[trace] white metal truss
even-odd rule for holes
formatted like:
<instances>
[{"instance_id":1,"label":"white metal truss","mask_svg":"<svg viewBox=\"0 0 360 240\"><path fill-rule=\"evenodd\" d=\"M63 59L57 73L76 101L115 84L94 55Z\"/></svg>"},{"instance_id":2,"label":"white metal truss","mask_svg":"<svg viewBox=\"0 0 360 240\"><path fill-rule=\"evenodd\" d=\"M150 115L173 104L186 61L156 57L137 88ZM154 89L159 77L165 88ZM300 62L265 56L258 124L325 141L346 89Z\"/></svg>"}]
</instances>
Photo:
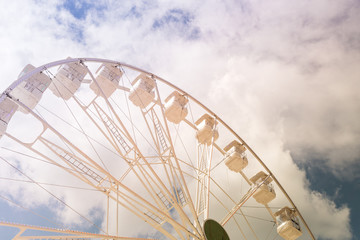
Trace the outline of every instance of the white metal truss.
<instances>
[{"instance_id":1,"label":"white metal truss","mask_svg":"<svg viewBox=\"0 0 360 240\"><path fill-rule=\"evenodd\" d=\"M25 74L8 87L1 96L0 101L7 98L29 112L32 117L42 124L43 129L32 143L26 143L11 133L5 133L4 136L46 161L63 169L69 174L80 180L92 189L102 193L107 200L106 227L104 234L93 233L4 222L0 222L0 226L16 228L20 230L13 240L30 239L148 239L151 238L120 237L119 226L119 207L129 211L168 239L198 239L205 240L203 221L214 216L214 212L221 211L222 213L219 223L226 227L231 223L238 229L238 235L246 239L260 239L257 226L246 213L246 204L253 204L252 195L271 177L289 205L298 215L310 238L315 239L310 229L294 203L276 178L254 151L219 117L196 99L167 81L151 73L126 64L109 60L90 58L80 59L69 59L46 64ZM89 154L89 149L79 146L75 139L70 138L35 110L31 109L12 95L12 90L28 78L39 72L50 72L50 77L57 77L49 71L54 67L70 63L77 63L86 68L89 79L85 81L95 83L99 88L99 95L92 94L89 103L85 104L75 95L71 98L72 103L81 109L81 114L96 132L100 134L96 140L80 126L78 130L80 135L85 137L92 147L99 159ZM177 129L166 117L163 92L166 87L179 92L190 100L190 104L196 105L197 111L208 114L230 135L244 146L252 157L251 160L257 162L259 168L267 173L267 178L257 185L251 184L249 172L239 171L239 179L243 179L246 185L240 198L234 196L215 175L218 168L224 168L224 163L213 154L224 156L223 143L216 142L213 135L210 144L195 142L193 147L194 155L189 154L186 145ZM133 106L127 115L120 112L116 100L106 97L89 65L93 63L112 64L122 71L126 68L134 72L146 75L155 81L155 98L149 105L143 108ZM121 176L115 174L117 170L107 168L107 167L93 143L103 144L123 163ZM195 136L197 128L189 115L185 120L180 123L181 127ZM267 215L267 221L276 222L271 204L260 205ZM111 214L116 215L116 236L110 234L109 223ZM132 87L130 83L117 86L117 90L127 96ZM77 122L76 115L66 101L64 102ZM136 183L136 188L127 184L129 178ZM144 128L139 130L135 124L140 121ZM134 120L131 111L136 111L138 118ZM39 235L28 235L28 231L38 232ZM194 166L191 160L197 161ZM115 205L115 210L109 207Z\"/></svg>"},{"instance_id":2,"label":"white metal truss","mask_svg":"<svg viewBox=\"0 0 360 240\"><path fill-rule=\"evenodd\" d=\"M19 231L13 239L16 240L33 240L31 239L44 240L55 239L59 240L64 239L64 240L81 239L92 239L96 238L101 239L124 240L145 240L145 238L141 238L123 237L115 236L104 234L97 234L85 232L77 231L66 229L59 229L43 227L27 225L23 224L19 224L4 222L0 222L0 226L10 227L19 229ZM35 235L25 235L23 234L30 230L35 230L40 232L45 232L52 235L42 235L43 236ZM63 235L53 235L55 233ZM146 238L146 240L150 240L152 239Z\"/></svg>"}]
</instances>

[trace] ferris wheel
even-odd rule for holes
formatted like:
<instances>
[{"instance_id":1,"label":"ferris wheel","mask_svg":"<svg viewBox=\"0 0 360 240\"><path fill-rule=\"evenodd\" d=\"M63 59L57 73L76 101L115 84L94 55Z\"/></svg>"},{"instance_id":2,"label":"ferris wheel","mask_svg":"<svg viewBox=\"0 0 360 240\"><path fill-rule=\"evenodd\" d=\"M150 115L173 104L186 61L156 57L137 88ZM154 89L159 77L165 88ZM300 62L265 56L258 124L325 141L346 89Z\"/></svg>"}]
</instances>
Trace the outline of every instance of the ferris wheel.
<instances>
[{"instance_id":1,"label":"ferris wheel","mask_svg":"<svg viewBox=\"0 0 360 240\"><path fill-rule=\"evenodd\" d=\"M2 94L0 100L1 171L0 182L10 187L0 191L0 200L16 213L5 218L3 212L0 221L0 229L16 229L10 239L197 239L201 240L240 239L315 239L299 210L274 175L244 140L237 135L222 119L191 95L169 82L154 74L124 63L104 59L88 58L69 58L37 67L27 65L16 80ZM85 205L93 206L91 201L102 205L88 210Z\"/></svg>"}]
</instances>

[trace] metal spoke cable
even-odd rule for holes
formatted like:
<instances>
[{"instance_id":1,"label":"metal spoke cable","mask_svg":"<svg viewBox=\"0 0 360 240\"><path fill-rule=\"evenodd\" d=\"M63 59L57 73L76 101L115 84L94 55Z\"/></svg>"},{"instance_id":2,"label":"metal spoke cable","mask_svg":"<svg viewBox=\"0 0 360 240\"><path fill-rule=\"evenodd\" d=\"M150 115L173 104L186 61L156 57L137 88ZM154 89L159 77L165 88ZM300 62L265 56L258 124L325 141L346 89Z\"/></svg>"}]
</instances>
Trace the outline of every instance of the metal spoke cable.
<instances>
[{"instance_id":1,"label":"metal spoke cable","mask_svg":"<svg viewBox=\"0 0 360 240\"><path fill-rule=\"evenodd\" d=\"M60 187L75 189L84 190L100 192L103 192L97 189L92 189L88 188L80 187L65 185L51 183L37 182L38 184L42 185L46 185ZM29 183L35 183L29 180L16 179L12 178L0 177L1 180L6 180L18 182Z\"/></svg>"},{"instance_id":2,"label":"metal spoke cable","mask_svg":"<svg viewBox=\"0 0 360 240\"><path fill-rule=\"evenodd\" d=\"M258 217L253 216L240 213L235 213L235 214L251 218L255 219L269 222L274 223L276 223L272 220L270 220Z\"/></svg>"},{"instance_id":3,"label":"metal spoke cable","mask_svg":"<svg viewBox=\"0 0 360 240\"><path fill-rule=\"evenodd\" d=\"M179 123L178 127L174 126L177 134L176 137L175 142L177 138L179 138L182 145L185 151L189 161L190 161L190 163L195 172L196 172L194 163L193 163L186 147L179 133L179 129L180 125Z\"/></svg>"},{"instance_id":4,"label":"metal spoke cable","mask_svg":"<svg viewBox=\"0 0 360 240\"><path fill-rule=\"evenodd\" d=\"M277 234L275 234L274 238L271 240L274 240L278 238L280 236Z\"/></svg>"},{"instance_id":5,"label":"metal spoke cable","mask_svg":"<svg viewBox=\"0 0 360 240\"><path fill-rule=\"evenodd\" d=\"M52 196L64 205L70 209L81 217L93 226L99 230L104 233L106 233L105 231L98 226L93 222L83 215L66 203L60 198L56 196L44 187L27 175L17 167L12 164L4 158L0 156L1 159L24 176L37 185L42 189Z\"/></svg>"},{"instance_id":6,"label":"metal spoke cable","mask_svg":"<svg viewBox=\"0 0 360 240\"><path fill-rule=\"evenodd\" d=\"M54 86L56 90L59 94L61 96L62 100L67 108L69 109L69 107L64 98L62 98L62 93L61 93L55 83ZM45 70L49 78L51 78L51 80L56 79L56 76L46 68L45 69ZM76 154L73 151L64 140L64 139L60 137L61 140L68 149L74 156ZM59 81L62 86L70 92L72 92L60 81ZM72 113L71 110L70 113ZM44 118L43 120L45 121ZM52 75L52 79L51 77Z\"/></svg>"},{"instance_id":7,"label":"metal spoke cable","mask_svg":"<svg viewBox=\"0 0 360 240\"><path fill-rule=\"evenodd\" d=\"M192 165L187 162L186 161L179 158L178 157L178 161L185 165L189 167L196 172L194 173L196 174L198 172L205 174L207 173L204 172L200 169L199 168ZM190 175L190 173L186 173L189 175Z\"/></svg>"},{"instance_id":8,"label":"metal spoke cable","mask_svg":"<svg viewBox=\"0 0 360 240\"><path fill-rule=\"evenodd\" d=\"M74 156L75 154L70 147L64 140L63 138L60 138L61 140L68 149ZM46 121L45 119L37 109L35 109L35 110L40 118L44 121L46 122ZM65 100L63 98L63 100L65 103L66 104ZM57 88L56 85L55 87Z\"/></svg>"},{"instance_id":9,"label":"metal spoke cable","mask_svg":"<svg viewBox=\"0 0 360 240\"><path fill-rule=\"evenodd\" d=\"M100 156L98 152L95 148L93 144L87 136L87 134L85 134L85 132L83 128L79 122L75 115L68 105L67 106L68 108L71 113L71 114L80 128L82 133L83 133L87 140L91 146L91 147L94 151L98 158L101 162L106 171L109 172L109 170L105 164L103 160ZM75 99L75 96L74 97Z\"/></svg>"},{"instance_id":10,"label":"metal spoke cable","mask_svg":"<svg viewBox=\"0 0 360 240\"><path fill-rule=\"evenodd\" d=\"M102 93L104 93L102 88L93 75L91 71L90 71L88 66L83 62L81 62L82 65L86 67L89 74L93 81L94 82L95 82L97 86ZM111 120L114 122L113 114L111 110L109 105L108 104L107 105L108 101L105 101L110 117L110 121ZM105 96L102 96L102 94L97 95L94 99L94 101L100 96L104 98L105 100ZM100 67L101 68L102 64Z\"/></svg>"},{"instance_id":11,"label":"metal spoke cable","mask_svg":"<svg viewBox=\"0 0 360 240\"><path fill-rule=\"evenodd\" d=\"M274 223L272 228L270 229L269 233L268 233L266 238L264 239L267 240L273 231L275 226L276 226L276 223Z\"/></svg>"},{"instance_id":12,"label":"metal spoke cable","mask_svg":"<svg viewBox=\"0 0 360 240\"><path fill-rule=\"evenodd\" d=\"M83 134L98 144L114 154L118 155L118 153L114 151L100 142L95 139L89 135L83 132L79 129L64 119L59 116L55 113L46 108L40 104L38 105L43 108L43 109L62 121L77 131ZM90 109L89 111L95 115Z\"/></svg>"},{"instance_id":13,"label":"metal spoke cable","mask_svg":"<svg viewBox=\"0 0 360 240\"><path fill-rule=\"evenodd\" d=\"M69 106L67 102L66 102L64 98L63 101L65 105L78 125L80 127L81 131L85 136L87 140L98 157L106 171L109 172L109 171L102 159L94 147L90 140L85 133L85 132L75 115ZM50 74L55 78L57 77L53 74L47 69L45 70ZM55 84L54 85L59 93L60 93L58 89ZM76 97L74 96L73 96L74 98Z\"/></svg>"},{"instance_id":14,"label":"metal spoke cable","mask_svg":"<svg viewBox=\"0 0 360 240\"><path fill-rule=\"evenodd\" d=\"M146 142L148 142L151 148L156 152L157 152L157 150L153 145L149 143L149 141L136 127L133 123L133 122L131 118L131 114L129 114L130 116L130 122L133 127L133 129L135 128L139 131L140 135L144 138ZM154 108L157 104L161 109L161 100L159 95L157 91L157 101L159 101L152 106L152 111L155 111ZM157 119L157 116L151 115L149 117L150 120L149 121L156 125L155 120L154 118L156 117ZM126 77L130 85L131 85L130 79L128 77L126 73L125 72L125 77ZM144 121L148 122L145 115L147 114L142 112L144 117ZM128 105L128 99L126 99L127 107ZM151 133L150 126L148 126L149 128L150 133ZM140 96L138 96L141 102L142 103ZM139 94L135 91L135 92L137 95ZM156 115L156 112L153 113ZM156 142L153 143L156 145ZM125 114L124 114L125 116L127 115ZM156 140L154 139L153 139L154 141ZM155 78L154 80L156 81ZM120 109L119 106L118 108ZM159 103L160 101L160 105ZM170 137L169 135L168 137ZM156 87L157 89L157 86Z\"/></svg>"},{"instance_id":15,"label":"metal spoke cable","mask_svg":"<svg viewBox=\"0 0 360 240\"><path fill-rule=\"evenodd\" d=\"M91 146L102 163L106 171L110 173L109 169L108 169L100 156L96 150L93 145L87 137L87 139ZM110 110L110 106L107 103L111 104L110 103L109 101L105 101L108 111L110 114L110 119L114 122L113 116L113 112ZM93 81L97 81L96 80L93 75L88 66L83 62L80 63L84 66L85 66L91 78L93 78ZM100 85L96 82L97 86L101 89L102 93L103 91ZM85 132L82 128L80 124L78 122L79 127L83 130L85 136L86 136ZM81 102L77 97L76 98L79 102ZM96 96L96 98L94 100L98 98ZM104 98L106 97L104 96L103 96ZM73 97L75 98L75 96Z\"/></svg>"},{"instance_id":16,"label":"metal spoke cable","mask_svg":"<svg viewBox=\"0 0 360 240\"><path fill-rule=\"evenodd\" d=\"M127 107L127 108L129 115L130 121L132 124L132 120L129 104L128 99L126 95L125 91L123 91L123 96L124 96ZM134 137L134 141L136 145L137 143L134 127L133 124L132 126L131 124ZM125 76L128 80L129 82L129 78L126 73L122 66L120 64L120 67L123 72ZM121 79L123 86L125 86L124 79L122 76Z\"/></svg>"},{"instance_id":17,"label":"metal spoke cable","mask_svg":"<svg viewBox=\"0 0 360 240\"><path fill-rule=\"evenodd\" d=\"M31 158L32 159L43 162L49 164L62 168L68 170L75 171L74 169L68 168L57 163L47 161L38 157L32 156L28 154L27 154L14 150L4 147L0 147L3 149L20 155Z\"/></svg>"},{"instance_id":18,"label":"metal spoke cable","mask_svg":"<svg viewBox=\"0 0 360 240\"><path fill-rule=\"evenodd\" d=\"M225 161L226 158L223 158L220 162L215 165L210 171L212 171L218 166Z\"/></svg>"},{"instance_id":19,"label":"metal spoke cable","mask_svg":"<svg viewBox=\"0 0 360 240\"><path fill-rule=\"evenodd\" d=\"M154 153L157 154L157 150L156 149L151 143L143 134L136 126L132 121L130 121L129 117L125 114L118 104L117 105L115 101L113 101L114 105L119 109L130 122L131 124L143 138L149 145L149 146L153 151L154 149Z\"/></svg>"},{"instance_id":20,"label":"metal spoke cable","mask_svg":"<svg viewBox=\"0 0 360 240\"><path fill-rule=\"evenodd\" d=\"M66 166L61 165L58 163L47 161L43 159L33 156L10 149L9 149L5 147L0 147L6 150L23 156L28 157L31 159L43 162L47 164L48 164L59 167L59 168L70 171L78 173L85 176L86 174L84 172L80 172L74 169L66 167Z\"/></svg>"},{"instance_id":21,"label":"metal spoke cable","mask_svg":"<svg viewBox=\"0 0 360 240\"><path fill-rule=\"evenodd\" d=\"M126 115L116 103L115 101L114 103L125 116L131 123L131 126L136 129L145 140L156 153L158 151L155 148L149 141L133 123L130 114L130 118ZM194 164L192 162L188 152L182 140L183 139L180 139L188 157L190 161L192 166L194 167ZM131 86L131 84L130 80L125 71L122 67L121 69L123 70L124 74L125 75L127 79L130 84ZM128 100L126 97L126 101L128 107ZM180 136L178 132L177 130L177 135ZM134 135L135 137L135 132Z\"/></svg>"},{"instance_id":22,"label":"metal spoke cable","mask_svg":"<svg viewBox=\"0 0 360 240\"><path fill-rule=\"evenodd\" d=\"M145 137L136 127L133 123L132 120L133 119L130 119L126 116L124 112L122 110L122 112L128 119L131 123L132 126L135 126L136 130L139 131L139 132L144 139L148 142L150 146L155 152L156 153L157 153L157 149L152 145L151 144ZM124 75L126 76L127 80L130 85L131 86L132 86L131 82L129 78L125 72L124 70ZM144 105L141 98L140 97L136 91L135 92L135 93L139 99L142 105ZM151 132L150 128L149 131ZM158 98L160 97L158 96L157 96ZM155 145L157 144L155 143L154 143ZM150 119L151 121L151 116ZM154 124L154 119L153 122ZM154 80L155 82L155 79Z\"/></svg>"},{"instance_id":23,"label":"metal spoke cable","mask_svg":"<svg viewBox=\"0 0 360 240\"><path fill-rule=\"evenodd\" d=\"M188 100L188 104L191 117L192 123L195 124L195 122L192 110L191 105L189 99Z\"/></svg>"},{"instance_id":24,"label":"metal spoke cable","mask_svg":"<svg viewBox=\"0 0 360 240\"><path fill-rule=\"evenodd\" d=\"M129 116L128 117L125 113L119 106L115 101L113 101L114 103L117 107L127 119L130 123L132 127L133 131L134 138L135 144L137 144L136 139L136 137L134 129L138 130L137 131L149 145L154 151L156 154L157 152L157 150L135 125L132 120L129 107L128 98L127 99L125 94L126 103L128 108L129 114ZM121 68L123 71L126 78L130 85L132 87L131 82L124 69L124 68L121 67ZM138 96L141 102L142 102L139 96ZM136 94L138 95L137 92ZM124 86L124 83L123 84Z\"/></svg>"},{"instance_id":25,"label":"metal spoke cable","mask_svg":"<svg viewBox=\"0 0 360 240\"><path fill-rule=\"evenodd\" d=\"M242 206L242 208L259 208L266 209L266 207L264 206ZM268 207L270 208L275 209L279 209L282 207Z\"/></svg>"}]
</instances>

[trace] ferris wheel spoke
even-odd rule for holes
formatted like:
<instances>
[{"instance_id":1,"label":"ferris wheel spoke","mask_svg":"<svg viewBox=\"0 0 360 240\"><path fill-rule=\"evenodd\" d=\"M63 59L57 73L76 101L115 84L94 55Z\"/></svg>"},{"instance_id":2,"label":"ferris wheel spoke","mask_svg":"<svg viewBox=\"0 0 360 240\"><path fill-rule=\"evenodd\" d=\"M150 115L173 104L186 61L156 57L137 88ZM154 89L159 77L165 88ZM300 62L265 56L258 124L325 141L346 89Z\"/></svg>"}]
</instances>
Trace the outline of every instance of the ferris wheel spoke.
<instances>
[{"instance_id":1,"label":"ferris wheel spoke","mask_svg":"<svg viewBox=\"0 0 360 240\"><path fill-rule=\"evenodd\" d=\"M218 194L216 194L211 191L210 192L210 193L215 200L217 200L218 203L228 212L232 211L216 196ZM233 218L234 221L236 225L244 239L247 239L242 228L238 222L236 218Z\"/></svg>"},{"instance_id":2,"label":"ferris wheel spoke","mask_svg":"<svg viewBox=\"0 0 360 240\"><path fill-rule=\"evenodd\" d=\"M203 215L205 220L209 217L210 195L210 182L211 178L210 173L211 166L214 147L213 143L214 139L212 138L210 145L204 144L199 143L197 149L198 154L197 155L197 169L199 169L197 173L198 179L197 194L197 198L196 203L198 216Z\"/></svg>"},{"instance_id":3,"label":"ferris wheel spoke","mask_svg":"<svg viewBox=\"0 0 360 240\"><path fill-rule=\"evenodd\" d=\"M254 229L248 220L248 216L245 215L241 209L240 207L239 209L240 215L243 217L246 223L250 229L253 235L257 240L259 239ZM236 218L232 218L235 220L236 222Z\"/></svg>"},{"instance_id":4,"label":"ferris wheel spoke","mask_svg":"<svg viewBox=\"0 0 360 240\"><path fill-rule=\"evenodd\" d=\"M233 199L215 180L211 177L211 181L215 184L222 193L227 196L228 199L233 202L234 206L233 209L230 209L226 207L218 197L211 191L212 197L214 197L223 207L228 212L227 216L229 216L234 210L237 214L237 211L239 211L241 216L243 217L247 225L250 229L255 238L258 239L257 235L253 228L249 222L246 215L242 212L241 208L237 208L237 207L240 203L237 204ZM244 232L242 230L240 226L237 222L236 218L232 218L235 222L243 236L245 238ZM247 201L243 200L247 197L248 193L246 193L240 201L242 205ZM248 190L251 191L251 189Z\"/></svg>"},{"instance_id":5,"label":"ferris wheel spoke","mask_svg":"<svg viewBox=\"0 0 360 240\"><path fill-rule=\"evenodd\" d=\"M192 200L189 189L185 180L184 175L179 162L175 149L172 137L169 129L168 122L165 115L165 108L160 96L160 92L157 83L155 86L156 93L158 97L158 103L164 124L164 128L165 132L168 137L168 141L170 145L170 152L172 156L168 162L171 167L171 171L174 172L181 190L184 192L185 190L185 198L188 203L190 211L194 220L196 227L199 229L198 232L202 233L201 225L198 218L193 200ZM182 96L183 101L185 99L184 103L188 103L188 99ZM173 92L170 96L174 94L174 98L177 92ZM178 131L176 131L176 137L179 136ZM184 146L186 154L188 154L188 151ZM183 118L184 121L187 118ZM172 162L173 159L174 165Z\"/></svg>"},{"instance_id":6,"label":"ferris wheel spoke","mask_svg":"<svg viewBox=\"0 0 360 240\"><path fill-rule=\"evenodd\" d=\"M141 159L146 165L147 163L148 168L152 174L159 183L157 184L163 185L162 187L164 187L163 183L155 172L148 163L148 162L145 157L136 146L134 139L132 138L122 122L114 110L114 109L110 103L107 98L104 98L107 105L111 110L120 126L121 127L116 127L109 119L109 117L104 114L104 111L101 111L101 116L104 123L110 131L113 136L117 137L117 139L123 147L127 153L132 150L135 152L135 156L136 156L140 157L135 161L136 163ZM121 129L129 141L129 145L125 142L123 137L119 133L118 129ZM93 81L97 81L96 80L90 71L88 71ZM97 110L102 109L97 106ZM132 148L128 146L132 144Z\"/></svg>"},{"instance_id":7,"label":"ferris wheel spoke","mask_svg":"<svg viewBox=\"0 0 360 240\"><path fill-rule=\"evenodd\" d=\"M257 189L259 189L262 185L266 183L266 182L270 177L270 175L268 175L263 181L256 186L252 188L249 189L249 190L241 199L231 210L223 219L220 223L222 224L220 225L225 225L234 215L246 202L252 196L253 196Z\"/></svg>"},{"instance_id":8,"label":"ferris wheel spoke","mask_svg":"<svg viewBox=\"0 0 360 240\"><path fill-rule=\"evenodd\" d=\"M133 204L126 205L119 201L123 206L147 222L153 222L153 227L168 237L172 236L161 226L165 223L165 220L172 225L177 232L179 229L187 234L197 238L197 236L187 230L186 226L182 225L173 219L166 213L164 212L169 210L162 210L143 198L128 187L120 182L107 171L104 169L77 147L52 127L35 113L29 109L29 112L44 124L44 125L61 139L82 157L82 158L64 149L52 142L42 137L37 138L61 159L72 167L73 169L78 170L76 174L72 174L81 180L93 187L105 193L110 192L118 192L113 183L116 183L125 191L118 195L126 202L129 203L130 198L134 201L143 206L143 209L136 208ZM159 195L156 196L161 200ZM178 235L182 235L180 231ZM150 177L149 173L147 177Z\"/></svg>"},{"instance_id":9,"label":"ferris wheel spoke","mask_svg":"<svg viewBox=\"0 0 360 240\"><path fill-rule=\"evenodd\" d=\"M182 220L185 220L185 224L192 227L190 220L183 210L183 205L188 197L184 197L184 192L183 187L179 186L181 182L177 173L172 169L170 163L170 169L168 170L164 164L164 168L170 189L174 189L173 193L171 193L160 178L156 173L143 155L136 149L135 144L131 148L129 145L133 144L134 140L130 138L128 132L126 135L130 143L128 145L121 135L119 129L98 105L93 104L96 108L96 110L99 114L109 133L112 137L117 139L127 154L131 151L136 150L134 155L138 157L134 164L137 165L143 174L147 174L145 179L148 183L147 185L151 186L155 185L159 189L155 192L150 192L151 196L156 197L163 202L166 207L168 207L170 202L177 211L181 217ZM155 102L146 112L142 112L145 120L149 129L151 129L151 125L147 119L147 114L151 114L151 121L154 126L154 132L150 130L152 138L158 151L160 157L161 163L167 161L171 162L171 157L172 153L169 147L169 135L165 133L165 130L160 121L154 109L157 103ZM120 125L124 126L119 119L115 112L113 112ZM146 164L142 166L138 164L140 160ZM136 169L131 166L130 167L131 170ZM107 99L105 103L110 104ZM193 229L198 232L199 232L199 229ZM124 127L122 131L126 131ZM142 184L145 181L141 180ZM151 188L146 187L147 189Z\"/></svg>"},{"instance_id":10,"label":"ferris wheel spoke","mask_svg":"<svg viewBox=\"0 0 360 240\"><path fill-rule=\"evenodd\" d=\"M11 163L7 160L1 157L1 159L22 175L28 179L33 183L38 186L43 190L54 198L62 204L71 210L89 223L100 231L105 233L105 231L103 230L87 217L82 214L78 211L69 205L62 199L58 197L53 193L44 187L32 178L26 174L17 167ZM41 215L34 212L30 210L31 212L32 213L45 219L50 222L53 222L46 218L45 218ZM27 210L29 209L27 209L19 205L21 207Z\"/></svg>"},{"instance_id":11,"label":"ferris wheel spoke","mask_svg":"<svg viewBox=\"0 0 360 240\"><path fill-rule=\"evenodd\" d=\"M159 94L157 103L154 103L149 109L141 111L145 122L148 128L156 149L158 153L159 163L163 168L168 187L162 192L162 197L166 202L170 201L180 216L184 224L188 225L200 235L202 231L197 223L195 228L183 208L187 205L189 205L192 215L193 220L197 221L197 217L194 213L191 199L187 189L186 183L181 175L181 170L174 168L174 164L177 164L176 155L171 140L170 134L167 127L165 118L162 111L162 106ZM160 118L156 110L157 104L160 106ZM166 189L172 189L172 192L171 192Z\"/></svg>"},{"instance_id":12,"label":"ferris wheel spoke","mask_svg":"<svg viewBox=\"0 0 360 240\"><path fill-rule=\"evenodd\" d=\"M163 229L161 225L165 222L164 219L171 220L170 217L163 213L143 199L142 199L131 191L128 193L124 191L120 191L118 187L116 187L112 183L115 179L111 176L104 175L89 168L85 161L76 156L71 153L66 151L53 143L40 137L40 141L47 145L50 149L72 167L75 172L69 172L74 176L101 192L108 195L112 200L116 201L124 207L147 222L151 223L152 226L160 232L169 237L172 236L167 231ZM30 147L35 153L40 153L42 157L46 158L50 161L57 162L50 158ZM122 203L115 197L115 193L119 195L123 201ZM173 224L179 226L175 221L168 221ZM131 196L132 192L135 196ZM142 206L140 208L135 206Z\"/></svg>"},{"instance_id":13,"label":"ferris wheel spoke","mask_svg":"<svg viewBox=\"0 0 360 240\"><path fill-rule=\"evenodd\" d=\"M140 182L144 187L150 195L157 203L160 208L159 201L162 206L168 208L171 202L171 207L178 203L173 199L166 198L166 192L164 192L149 171L144 167L149 167L147 162L140 164L140 160L143 160L140 157L141 154L137 153L135 148L131 146L131 141L128 142L121 136L122 132L119 127L115 124L101 108L100 106L95 103L91 103L96 107L96 110L102 118L104 124L107 128L109 134L112 134L113 138L119 140L118 142L122 144L123 150L127 150L126 154L125 156L123 151L118 153L123 156L122 157L127 160L129 167L124 175L121 179L130 172L133 172L137 177ZM132 160L126 156L131 154L132 151L137 158ZM179 196L179 191L176 191L176 199L184 199ZM182 219L188 219L185 214L180 212L182 215ZM154 188L154 185L158 189L157 192ZM138 168L139 173L134 169ZM188 220L187 223L189 225L191 224ZM113 142L113 146L117 143ZM119 151L119 148L115 149Z\"/></svg>"},{"instance_id":14,"label":"ferris wheel spoke","mask_svg":"<svg viewBox=\"0 0 360 240\"><path fill-rule=\"evenodd\" d=\"M256 239L258 240L259 239L253 227L248 220L246 215L242 212L241 208L240 207L237 211L241 212L238 214L241 215L244 219L247 225L251 231L251 232L255 238ZM215 200L228 212L228 216L229 215L235 210L227 208L223 202L211 191L210 192L210 193ZM242 228L239 224L236 218L234 217L232 217L233 222L234 221L238 228L240 232L244 239L248 239L247 238Z\"/></svg>"},{"instance_id":15,"label":"ferris wheel spoke","mask_svg":"<svg viewBox=\"0 0 360 240\"><path fill-rule=\"evenodd\" d=\"M137 165L143 174L146 174L146 178L144 178L147 182L146 186L157 186L159 190L158 192L151 191L148 190L153 188L146 187L151 196L158 198L157 200L161 200L166 206L170 201L172 206L177 207L177 210L181 216L181 219L186 219L189 226L192 227L192 225L185 213L181 211L183 209L177 205L176 197L180 200L179 193L175 197L171 195L168 189L164 189L165 185L160 179L161 178L157 175L141 152L139 150L134 143L134 140L130 136L120 119L117 115L110 103L106 98L105 100L106 104L109 108L113 114L118 123L120 124L122 131L115 125L113 121L97 103L93 100L91 104L94 106L99 116L98 119L101 119L107 129L109 134L119 142L127 153L133 150L137 159L131 163ZM121 132L126 136L129 141L129 144L126 143L124 139L121 135ZM144 166L139 165L140 160L146 164L147 169L144 169ZM92 79L95 81L95 79L90 71L88 71ZM140 179L139 174L135 173L142 183L145 182ZM133 145L133 147L129 147L129 145ZM130 168L134 171L135 168ZM156 215L153 212L152 215ZM120 154L124 156L121 152Z\"/></svg>"},{"instance_id":16,"label":"ferris wheel spoke","mask_svg":"<svg viewBox=\"0 0 360 240\"><path fill-rule=\"evenodd\" d=\"M210 195L229 213L231 213L231 209L228 208L217 196L217 194L212 191L210 191ZM254 230L253 228L247 219L248 216L244 215L241 209L238 209L238 212L239 210L241 216L245 219L246 223L251 230L253 235L256 239L258 239L257 235ZM210 177L211 181L234 203L236 206L236 203L224 190L212 177ZM248 239L247 238L245 235L243 230L236 219L237 218L232 218L244 239ZM194 177L190 174L186 174L189 176ZM198 181L199 183L199 179L196 179ZM195 177L193 178L195 179ZM201 184L200 182L199 184Z\"/></svg>"},{"instance_id":17,"label":"ferris wheel spoke","mask_svg":"<svg viewBox=\"0 0 360 240\"><path fill-rule=\"evenodd\" d=\"M202 231L199 224L193 225L192 220L198 221L194 211L193 204L186 185L185 181L181 175L182 173L180 168L174 168L175 165L179 166L177 160L174 149L165 119L162 112L160 114L163 116L162 121L155 110L155 104L147 111L141 111L146 122L155 145L158 152L159 164L162 165L166 177L168 188L174 190L171 192L164 192L164 194L168 194L168 197L184 223L184 224L188 225L200 235ZM188 205L192 214L191 220L183 210L186 205ZM161 101L159 97L157 104L161 106Z\"/></svg>"},{"instance_id":18,"label":"ferris wheel spoke","mask_svg":"<svg viewBox=\"0 0 360 240\"><path fill-rule=\"evenodd\" d=\"M267 205L269 204L264 204L265 207L269 213L272 218L275 223L276 221L276 219L273 212L269 206Z\"/></svg>"},{"instance_id":19,"label":"ferris wheel spoke","mask_svg":"<svg viewBox=\"0 0 360 240\"><path fill-rule=\"evenodd\" d=\"M95 238L121 240L155 240L150 238L142 238L126 237L116 236L104 234L100 234L85 232L77 231L66 229L60 229L44 227L6 222L0 221L0 226L15 228L19 229L19 232L11 239L16 240L29 240L36 239L40 240L53 239L65 239L63 240L70 239L93 239ZM34 235L37 231L40 235ZM32 233L32 235L29 234L30 230ZM49 235L43 235L46 234L51 234Z\"/></svg>"}]
</instances>

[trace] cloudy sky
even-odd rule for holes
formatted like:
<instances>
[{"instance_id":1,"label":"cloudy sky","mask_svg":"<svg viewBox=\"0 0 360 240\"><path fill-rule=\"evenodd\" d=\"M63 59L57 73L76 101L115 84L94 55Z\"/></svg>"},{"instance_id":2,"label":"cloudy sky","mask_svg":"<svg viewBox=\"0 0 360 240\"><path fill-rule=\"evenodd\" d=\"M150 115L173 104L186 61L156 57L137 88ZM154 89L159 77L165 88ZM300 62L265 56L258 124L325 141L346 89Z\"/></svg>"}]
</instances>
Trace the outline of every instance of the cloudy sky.
<instances>
[{"instance_id":1,"label":"cloudy sky","mask_svg":"<svg viewBox=\"0 0 360 240\"><path fill-rule=\"evenodd\" d=\"M152 1L42 1L0 0L0 48L1 72L0 87L2 91L13 82L24 65L31 63L36 66L68 57L93 57L111 59L131 64L152 72L172 82L197 98L225 120L261 157L272 159L266 163L288 190L319 239L359 239L360 211L358 204L360 200L360 123L360 4L359 0L273 1L260 0ZM301 190L301 196L296 194L297 185Z\"/></svg>"}]
</instances>

